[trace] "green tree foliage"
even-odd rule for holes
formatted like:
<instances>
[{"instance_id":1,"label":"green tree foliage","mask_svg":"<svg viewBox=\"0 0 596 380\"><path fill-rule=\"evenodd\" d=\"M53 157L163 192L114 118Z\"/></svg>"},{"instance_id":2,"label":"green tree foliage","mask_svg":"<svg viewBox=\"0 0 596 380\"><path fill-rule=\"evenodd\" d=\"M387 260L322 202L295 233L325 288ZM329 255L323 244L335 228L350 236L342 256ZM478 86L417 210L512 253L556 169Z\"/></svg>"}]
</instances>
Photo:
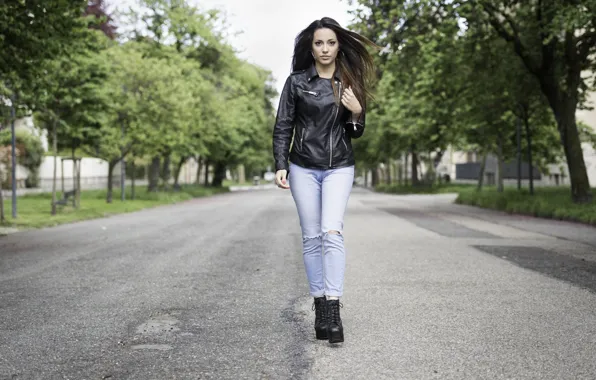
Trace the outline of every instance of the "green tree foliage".
<instances>
[{"instance_id":1,"label":"green tree foliage","mask_svg":"<svg viewBox=\"0 0 596 380\"><path fill-rule=\"evenodd\" d=\"M184 69L179 75L186 92L177 103L186 105L178 110L180 117L172 118L170 114L166 114L166 119L153 129L152 139L157 145L144 144L153 155L150 176L150 190L156 190L158 170L165 184L171 175L170 162L176 163L174 174L176 182L181 164L191 157L199 156L213 167L213 186L220 186L227 171L242 163L254 170L264 170L269 162L269 143L273 111L270 101L276 95L268 83L271 73L238 58L233 50L223 38L221 27L225 22L216 11L202 12L184 0L144 0L139 3L142 11L129 14L130 23L144 25L131 31L128 37L144 52L144 56L166 60L170 66L175 62Z\"/></svg>"},{"instance_id":2,"label":"green tree foliage","mask_svg":"<svg viewBox=\"0 0 596 380\"><path fill-rule=\"evenodd\" d=\"M45 63L61 56L68 56L72 46L81 38L82 28L89 22L81 16L87 2L83 0L72 1L50 0L32 0L30 1L9 1L0 3L0 85L1 95L10 96L15 95L21 105L25 103L31 107L35 105L35 94L38 82L46 76L46 70Z\"/></svg>"},{"instance_id":3,"label":"green tree foliage","mask_svg":"<svg viewBox=\"0 0 596 380\"><path fill-rule=\"evenodd\" d=\"M596 48L596 2L589 0L571 2L488 0L453 1L449 0L361 0L349 2L359 4L353 27L385 48L378 61L381 78L377 87L377 101L373 106L366 150L365 159L374 164L409 152L413 160L426 153L436 164L447 146L498 155L501 163L516 158L516 125L521 123L523 138L522 148L525 162L530 161L544 169L547 163L556 163L559 158L565 158L571 178L571 195L575 202L590 201L591 194L579 139L589 140L590 135L576 126L575 111L585 105L586 92L594 91L594 55Z\"/></svg>"},{"instance_id":4,"label":"green tree foliage","mask_svg":"<svg viewBox=\"0 0 596 380\"><path fill-rule=\"evenodd\" d=\"M189 159L200 159L214 171L212 185L220 186L227 172L242 164L252 173L262 173L270 163L270 136L274 112L271 101L276 95L269 72L241 59L225 39L225 20L215 11L202 11L184 0L143 0L136 3L140 10L124 16L116 31L115 16L108 14L104 1L19 1L0 4L0 24L11 27L0 30L0 96L16 98L17 109L23 114L33 114L37 123L48 130L53 151L84 152L88 155L102 158L109 162L108 202L112 202L112 191L115 169L119 163L150 162L150 189L158 190L157 176L161 177L162 186L168 186L173 175L176 185L180 169ZM8 110L2 101L2 127L9 125Z\"/></svg>"}]
</instances>

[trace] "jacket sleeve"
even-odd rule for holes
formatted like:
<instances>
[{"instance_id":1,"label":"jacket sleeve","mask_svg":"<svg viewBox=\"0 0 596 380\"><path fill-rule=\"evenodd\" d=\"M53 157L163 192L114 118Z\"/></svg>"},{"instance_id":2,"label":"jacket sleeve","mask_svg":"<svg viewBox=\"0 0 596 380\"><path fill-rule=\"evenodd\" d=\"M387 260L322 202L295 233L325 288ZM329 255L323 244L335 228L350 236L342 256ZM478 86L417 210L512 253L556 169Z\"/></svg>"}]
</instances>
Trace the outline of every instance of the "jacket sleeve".
<instances>
[{"instance_id":1,"label":"jacket sleeve","mask_svg":"<svg viewBox=\"0 0 596 380\"><path fill-rule=\"evenodd\" d=\"M273 152L275 163L275 171L284 169L289 171L289 167L288 163L290 146L294 131L295 111L295 91L292 82L292 77L288 76L281 94L275 123L273 131Z\"/></svg>"},{"instance_id":2,"label":"jacket sleeve","mask_svg":"<svg viewBox=\"0 0 596 380\"><path fill-rule=\"evenodd\" d=\"M351 138L355 139L360 137L363 135L365 126L365 110L363 110L358 119L359 120L353 121L351 113L346 122L345 126L346 132Z\"/></svg>"}]
</instances>

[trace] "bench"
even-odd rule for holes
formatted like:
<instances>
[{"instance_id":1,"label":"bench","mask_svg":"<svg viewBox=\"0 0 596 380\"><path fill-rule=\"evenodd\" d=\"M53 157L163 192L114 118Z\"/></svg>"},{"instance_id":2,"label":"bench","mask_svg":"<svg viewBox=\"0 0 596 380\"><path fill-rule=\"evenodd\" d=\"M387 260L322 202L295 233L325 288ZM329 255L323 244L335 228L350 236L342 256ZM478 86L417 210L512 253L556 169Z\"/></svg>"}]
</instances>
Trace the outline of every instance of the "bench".
<instances>
[{"instance_id":1,"label":"bench","mask_svg":"<svg viewBox=\"0 0 596 380\"><path fill-rule=\"evenodd\" d=\"M56 205L66 205L68 202L70 197L74 197L76 193L76 191L75 190L71 190L63 193L63 198L59 200L54 203Z\"/></svg>"}]
</instances>

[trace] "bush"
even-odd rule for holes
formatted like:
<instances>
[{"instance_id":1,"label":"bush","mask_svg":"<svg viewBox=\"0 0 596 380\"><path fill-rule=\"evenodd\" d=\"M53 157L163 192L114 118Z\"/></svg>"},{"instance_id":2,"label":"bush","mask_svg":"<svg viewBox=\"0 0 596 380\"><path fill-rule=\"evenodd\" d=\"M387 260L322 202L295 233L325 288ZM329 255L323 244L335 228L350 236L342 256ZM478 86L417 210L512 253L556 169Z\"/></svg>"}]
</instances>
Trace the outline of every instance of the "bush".
<instances>
[{"instance_id":1,"label":"bush","mask_svg":"<svg viewBox=\"0 0 596 380\"><path fill-rule=\"evenodd\" d=\"M28 169L30 173L26 181L26 187L37 187L39 184L39 169L44 156L44 151L40 138L26 131L18 130L16 133L16 143L19 154L17 158L17 163ZM11 143L11 130L5 130L0 133L0 146L10 147Z\"/></svg>"}]
</instances>

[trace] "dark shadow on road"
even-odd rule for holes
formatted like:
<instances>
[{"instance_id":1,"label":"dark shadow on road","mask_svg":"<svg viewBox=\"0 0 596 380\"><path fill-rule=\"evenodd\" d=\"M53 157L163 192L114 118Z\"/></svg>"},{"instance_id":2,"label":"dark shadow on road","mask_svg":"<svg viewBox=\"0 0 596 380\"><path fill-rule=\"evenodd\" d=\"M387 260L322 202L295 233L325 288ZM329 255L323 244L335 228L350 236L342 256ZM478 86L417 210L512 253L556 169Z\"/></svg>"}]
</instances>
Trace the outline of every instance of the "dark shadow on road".
<instances>
[{"instance_id":1,"label":"dark shadow on road","mask_svg":"<svg viewBox=\"0 0 596 380\"><path fill-rule=\"evenodd\" d=\"M477 245L473 248L509 261L523 268L532 270L560 280L565 281L589 290L590 291L596 293L596 262L589 261L537 247L505 246L489 246Z\"/></svg>"}]
</instances>

